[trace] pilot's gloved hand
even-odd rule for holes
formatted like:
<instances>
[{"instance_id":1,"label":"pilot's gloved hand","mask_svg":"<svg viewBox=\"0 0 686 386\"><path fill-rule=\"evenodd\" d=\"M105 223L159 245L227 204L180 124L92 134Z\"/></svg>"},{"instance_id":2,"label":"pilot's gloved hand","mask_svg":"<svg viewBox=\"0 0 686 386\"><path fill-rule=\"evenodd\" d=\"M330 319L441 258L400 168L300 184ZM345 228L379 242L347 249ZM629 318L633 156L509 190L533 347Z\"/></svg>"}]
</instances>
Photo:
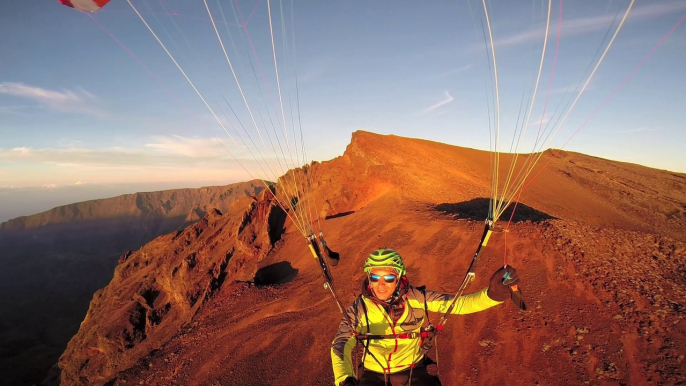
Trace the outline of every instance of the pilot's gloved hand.
<instances>
[{"instance_id":1,"label":"pilot's gloved hand","mask_svg":"<svg viewBox=\"0 0 686 386\"><path fill-rule=\"evenodd\" d=\"M511 288L509 287L516 285L520 280L516 271L516 269L510 266L506 266L501 268L494 273L490 279L489 287L487 293L489 298L496 301L504 301L511 298Z\"/></svg>"}]
</instances>

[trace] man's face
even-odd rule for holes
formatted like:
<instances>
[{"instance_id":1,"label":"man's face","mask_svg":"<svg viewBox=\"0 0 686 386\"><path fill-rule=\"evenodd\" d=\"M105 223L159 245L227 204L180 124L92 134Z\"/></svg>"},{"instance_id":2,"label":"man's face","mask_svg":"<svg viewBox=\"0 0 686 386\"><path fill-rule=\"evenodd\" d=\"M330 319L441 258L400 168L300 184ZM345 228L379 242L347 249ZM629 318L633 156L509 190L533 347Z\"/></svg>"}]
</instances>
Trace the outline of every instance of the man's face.
<instances>
[{"instance_id":1,"label":"man's face","mask_svg":"<svg viewBox=\"0 0 686 386\"><path fill-rule=\"evenodd\" d=\"M386 268L374 268L369 273L369 282L374 295L380 300L385 301L391 298L398 284L398 274L394 269Z\"/></svg>"}]
</instances>

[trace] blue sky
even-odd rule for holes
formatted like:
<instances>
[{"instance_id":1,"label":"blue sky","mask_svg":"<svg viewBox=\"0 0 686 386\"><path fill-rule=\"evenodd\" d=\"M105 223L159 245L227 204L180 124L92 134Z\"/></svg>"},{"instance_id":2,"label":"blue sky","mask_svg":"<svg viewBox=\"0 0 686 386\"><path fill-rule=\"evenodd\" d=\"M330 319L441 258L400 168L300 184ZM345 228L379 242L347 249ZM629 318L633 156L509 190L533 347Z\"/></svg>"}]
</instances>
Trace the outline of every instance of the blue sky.
<instances>
[{"instance_id":1,"label":"blue sky","mask_svg":"<svg viewBox=\"0 0 686 386\"><path fill-rule=\"evenodd\" d=\"M484 12L481 2L346 1L342 2L307 1L287 2L208 0L209 7L253 116L248 112L202 0L131 0L213 110L208 109L126 1L114 0L92 17L49 0L0 2L0 149L0 188L51 187L97 184L141 184L186 187L242 181L254 176L272 179L287 168L304 163L299 132L302 126L307 159L326 160L341 155L355 130L422 138L468 147L489 150L489 120L493 126L493 84L483 33ZM551 84L558 28L559 2L553 2L548 46L537 96L519 152L562 146L686 13L686 1L637 2L608 53L568 117L550 141L534 146L536 133L565 116L562 109L578 95L571 90L586 83L585 71L595 65L605 37L613 34L630 1L577 1L563 3L559 51ZM568 150L686 173L685 135L686 25L681 25L642 67L564 148ZM548 2L490 2L489 15L494 37L500 89L501 150L507 151L532 90L542 50ZM268 14L270 4L279 83L276 79Z\"/></svg>"}]
</instances>

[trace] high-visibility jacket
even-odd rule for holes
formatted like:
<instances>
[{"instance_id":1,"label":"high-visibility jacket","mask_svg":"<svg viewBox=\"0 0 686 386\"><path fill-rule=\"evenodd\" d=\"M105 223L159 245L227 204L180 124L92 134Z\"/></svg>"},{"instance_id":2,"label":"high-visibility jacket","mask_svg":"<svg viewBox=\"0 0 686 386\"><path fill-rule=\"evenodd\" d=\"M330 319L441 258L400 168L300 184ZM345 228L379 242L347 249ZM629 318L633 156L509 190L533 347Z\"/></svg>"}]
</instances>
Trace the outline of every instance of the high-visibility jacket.
<instances>
[{"instance_id":1,"label":"high-visibility jacket","mask_svg":"<svg viewBox=\"0 0 686 386\"><path fill-rule=\"evenodd\" d=\"M377 335L392 335L412 333L417 335L403 336L394 338L376 339L369 340L364 362L365 369L380 373L394 373L409 369L411 365L417 363L424 357L420 355L421 339L419 335L425 318L425 305L430 312L445 313L455 296L427 290L421 290L408 285L407 290L393 302L405 306L398 320L394 321L384 307L384 303L377 300L368 293L360 295L346 311L347 316L343 317L331 348L331 355L336 386L349 376L354 376L351 357L352 350L357 342L356 335L372 334ZM467 314L481 311L502 303L491 299L487 295L488 287L480 291L459 297L451 314Z\"/></svg>"}]
</instances>

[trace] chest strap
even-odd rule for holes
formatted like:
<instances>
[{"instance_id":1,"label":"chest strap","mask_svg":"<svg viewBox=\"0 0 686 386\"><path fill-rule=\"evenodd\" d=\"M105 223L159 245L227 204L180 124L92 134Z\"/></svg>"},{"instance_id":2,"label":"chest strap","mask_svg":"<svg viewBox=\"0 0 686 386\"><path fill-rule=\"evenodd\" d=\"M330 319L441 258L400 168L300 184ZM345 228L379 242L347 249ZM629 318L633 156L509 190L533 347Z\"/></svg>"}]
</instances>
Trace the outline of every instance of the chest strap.
<instances>
[{"instance_id":1,"label":"chest strap","mask_svg":"<svg viewBox=\"0 0 686 386\"><path fill-rule=\"evenodd\" d=\"M437 332L433 331L422 331L420 332L412 332L396 334L388 334L384 335L374 334L359 334L355 337L360 340L397 339L406 339L429 338L431 337Z\"/></svg>"}]
</instances>

